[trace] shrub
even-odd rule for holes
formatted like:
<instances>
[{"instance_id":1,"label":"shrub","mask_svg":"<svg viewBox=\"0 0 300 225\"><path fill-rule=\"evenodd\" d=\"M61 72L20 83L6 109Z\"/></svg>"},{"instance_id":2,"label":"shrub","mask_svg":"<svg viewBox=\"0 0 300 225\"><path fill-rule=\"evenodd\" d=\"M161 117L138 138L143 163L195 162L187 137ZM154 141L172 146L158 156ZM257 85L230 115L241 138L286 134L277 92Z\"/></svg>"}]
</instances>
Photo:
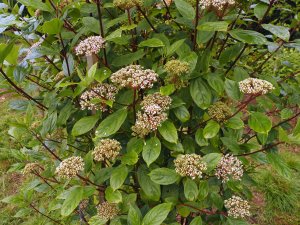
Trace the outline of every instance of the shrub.
<instances>
[{"instance_id":1,"label":"shrub","mask_svg":"<svg viewBox=\"0 0 300 225\"><path fill-rule=\"evenodd\" d=\"M296 38L299 19L296 15L283 22L275 18L277 1L204 1L164 0L126 1L61 1L19 0L14 5L10 0L0 4L1 8L0 31L7 41L0 46L0 72L9 89L21 95L21 99L14 102L13 107L27 112L24 120L10 125L10 134L22 147L18 155L13 156L19 161L13 167L15 171L23 171L28 178L18 194L7 197L3 201L10 204L17 204L20 209L16 216L32 224L46 220L53 223L64 224L86 223L91 224L129 224L133 225L186 224L240 224L250 216L249 202L252 196L250 187L255 179L248 174L261 164L271 164L281 176L291 176L291 167L278 155L278 147L283 143L300 144L299 99L299 70L285 70L272 76L263 72L274 55L299 50L299 42ZM291 202L286 198L284 210L292 206ZM30 217L32 212L37 213L40 217Z\"/></svg>"}]
</instances>

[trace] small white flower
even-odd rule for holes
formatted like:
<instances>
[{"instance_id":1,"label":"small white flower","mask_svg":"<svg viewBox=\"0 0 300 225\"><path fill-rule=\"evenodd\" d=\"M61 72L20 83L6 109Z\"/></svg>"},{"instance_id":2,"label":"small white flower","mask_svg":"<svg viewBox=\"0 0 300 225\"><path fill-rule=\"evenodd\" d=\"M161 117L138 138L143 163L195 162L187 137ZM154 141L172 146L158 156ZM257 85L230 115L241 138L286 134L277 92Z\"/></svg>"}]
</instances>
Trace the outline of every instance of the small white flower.
<instances>
[{"instance_id":1,"label":"small white flower","mask_svg":"<svg viewBox=\"0 0 300 225\"><path fill-rule=\"evenodd\" d=\"M100 50L101 48L105 48L105 40L100 36L91 36L80 42L75 49L76 55L84 55L89 56L95 54L97 54Z\"/></svg>"},{"instance_id":2,"label":"small white flower","mask_svg":"<svg viewBox=\"0 0 300 225\"><path fill-rule=\"evenodd\" d=\"M275 89L273 85L269 82L268 81L255 78L248 78L244 80L239 82L239 88L242 93L251 94L266 94L272 90Z\"/></svg>"},{"instance_id":3,"label":"small white flower","mask_svg":"<svg viewBox=\"0 0 300 225\"><path fill-rule=\"evenodd\" d=\"M224 201L226 209L228 210L228 216L231 216L235 218L243 218L247 216L250 216L250 206L248 202L249 201L244 200L238 196L233 195L230 199Z\"/></svg>"}]
</instances>

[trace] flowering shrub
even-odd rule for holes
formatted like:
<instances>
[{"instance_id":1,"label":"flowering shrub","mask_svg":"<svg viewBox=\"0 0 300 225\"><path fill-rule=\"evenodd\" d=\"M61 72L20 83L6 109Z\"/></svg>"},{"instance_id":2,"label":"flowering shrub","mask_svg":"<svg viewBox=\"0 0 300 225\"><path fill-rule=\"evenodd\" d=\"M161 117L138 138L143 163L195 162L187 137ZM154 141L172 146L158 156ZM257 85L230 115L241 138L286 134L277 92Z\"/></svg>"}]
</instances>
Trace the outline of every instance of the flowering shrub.
<instances>
[{"instance_id":1,"label":"flowering shrub","mask_svg":"<svg viewBox=\"0 0 300 225\"><path fill-rule=\"evenodd\" d=\"M290 49L296 53L299 49L299 42L296 38L299 19L296 15L284 24L271 17L276 13L277 1L192 0L113 0L94 1L18 0L16 4L5 0L1 4L0 31L4 40L0 47L0 72L6 88L19 94L21 98L11 104L14 109L25 110L25 119L11 125L10 136L21 146L19 153L13 156L19 162L11 168L29 175L20 192L3 200L9 204L17 204L20 208L18 215L30 224L39 224L45 220L53 224L128 224L132 225L189 224L245 224L251 215L251 186L254 182L251 174L258 165L273 164L278 172L289 176L288 167L277 153L281 144L300 144L299 99L299 70L270 76L261 72L276 53ZM35 212L39 217L29 217Z\"/></svg>"}]
</instances>

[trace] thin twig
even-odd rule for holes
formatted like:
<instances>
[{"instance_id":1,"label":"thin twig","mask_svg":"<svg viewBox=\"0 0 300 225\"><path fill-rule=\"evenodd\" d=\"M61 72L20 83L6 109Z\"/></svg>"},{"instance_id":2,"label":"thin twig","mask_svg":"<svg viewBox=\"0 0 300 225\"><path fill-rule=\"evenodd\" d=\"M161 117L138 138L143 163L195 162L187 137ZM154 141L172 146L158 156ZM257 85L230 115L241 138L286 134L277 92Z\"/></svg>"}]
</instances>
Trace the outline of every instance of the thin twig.
<instances>
[{"instance_id":1,"label":"thin twig","mask_svg":"<svg viewBox=\"0 0 300 225\"><path fill-rule=\"evenodd\" d=\"M96 0L97 9L99 22L100 28L100 33L103 39L104 37L105 39L104 27L103 29L102 14L101 9L100 0ZM104 48L103 47L104 61L105 66L108 66L108 62L107 58L106 49Z\"/></svg>"},{"instance_id":2,"label":"thin twig","mask_svg":"<svg viewBox=\"0 0 300 225\"><path fill-rule=\"evenodd\" d=\"M3 76L9 83L17 92L29 100L30 100L36 103L38 107L42 110L44 110L48 109L47 107L32 97L28 94L22 89L17 86L6 74L3 70L4 69L0 68L0 72Z\"/></svg>"},{"instance_id":3,"label":"thin twig","mask_svg":"<svg viewBox=\"0 0 300 225\"><path fill-rule=\"evenodd\" d=\"M59 222L59 221L52 218L38 210L34 205L30 203L31 204L29 204L31 208L32 208L38 213L47 218L55 223L59 224L63 224Z\"/></svg>"}]
</instances>

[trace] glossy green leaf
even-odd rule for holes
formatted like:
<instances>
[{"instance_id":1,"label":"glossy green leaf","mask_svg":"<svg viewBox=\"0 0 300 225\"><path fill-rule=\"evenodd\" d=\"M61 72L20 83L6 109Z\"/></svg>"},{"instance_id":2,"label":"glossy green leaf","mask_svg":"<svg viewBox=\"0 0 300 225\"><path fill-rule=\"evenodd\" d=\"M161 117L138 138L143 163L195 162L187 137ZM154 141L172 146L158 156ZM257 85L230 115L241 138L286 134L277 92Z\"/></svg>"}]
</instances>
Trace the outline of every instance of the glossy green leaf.
<instances>
[{"instance_id":1,"label":"glossy green leaf","mask_svg":"<svg viewBox=\"0 0 300 225\"><path fill-rule=\"evenodd\" d=\"M157 137L153 137L149 139L145 142L145 143L142 154L143 158L149 167L159 156L161 151L161 144L158 138Z\"/></svg>"},{"instance_id":2,"label":"glossy green leaf","mask_svg":"<svg viewBox=\"0 0 300 225\"><path fill-rule=\"evenodd\" d=\"M153 208L148 212L147 213L143 219L142 224L145 225L160 225L167 217L170 211L171 211L172 205L171 203L163 203L159 205L158 205Z\"/></svg>"},{"instance_id":3,"label":"glossy green leaf","mask_svg":"<svg viewBox=\"0 0 300 225\"><path fill-rule=\"evenodd\" d=\"M193 201L197 198L198 194L198 189L197 185L195 181L189 178L185 179L183 183L184 185L184 195L187 200L192 201Z\"/></svg>"},{"instance_id":4,"label":"glossy green leaf","mask_svg":"<svg viewBox=\"0 0 300 225\"><path fill-rule=\"evenodd\" d=\"M128 168L125 166L122 165L114 169L111 175L110 180L110 185L111 187L114 191L118 189L122 186L124 182L127 177L128 173Z\"/></svg>"},{"instance_id":5,"label":"glossy green leaf","mask_svg":"<svg viewBox=\"0 0 300 225\"><path fill-rule=\"evenodd\" d=\"M152 170L149 175L152 181L158 184L163 185L169 185L174 183L179 180L180 176L175 172L175 170L167 168L158 168L153 170Z\"/></svg>"},{"instance_id":6,"label":"glossy green leaf","mask_svg":"<svg viewBox=\"0 0 300 225\"><path fill-rule=\"evenodd\" d=\"M210 120L205 127L203 131L203 134L204 138L208 139L211 138L215 137L218 133L220 129L220 126L216 121Z\"/></svg>"},{"instance_id":7,"label":"glossy green leaf","mask_svg":"<svg viewBox=\"0 0 300 225\"><path fill-rule=\"evenodd\" d=\"M141 42L138 46L141 47L163 47L164 45L162 41L160 39L156 38L152 38Z\"/></svg>"},{"instance_id":8,"label":"glossy green leaf","mask_svg":"<svg viewBox=\"0 0 300 225\"><path fill-rule=\"evenodd\" d=\"M203 157L203 162L204 160L207 164L207 170L205 171L209 172L216 168L216 167L221 159L222 158L222 154L220 153L210 153L208 154Z\"/></svg>"},{"instance_id":9,"label":"glossy green leaf","mask_svg":"<svg viewBox=\"0 0 300 225\"><path fill-rule=\"evenodd\" d=\"M78 121L75 124L72 130L72 135L74 136L78 136L88 132L89 131L94 127L99 119L99 116L97 115L93 116L89 116L82 118Z\"/></svg>"},{"instance_id":10,"label":"glossy green leaf","mask_svg":"<svg viewBox=\"0 0 300 225\"><path fill-rule=\"evenodd\" d=\"M254 44L261 45L266 44L267 40L264 36L264 35L255 31L251 30L248 30L237 29L229 31L229 34L234 38L244 43L250 44Z\"/></svg>"},{"instance_id":11,"label":"glossy green leaf","mask_svg":"<svg viewBox=\"0 0 300 225\"><path fill-rule=\"evenodd\" d=\"M270 131L272 127L272 123L269 117L262 113L258 112L251 112L248 122L250 128L252 129L256 132L265 134L269 132Z\"/></svg>"},{"instance_id":12,"label":"glossy green leaf","mask_svg":"<svg viewBox=\"0 0 300 225\"><path fill-rule=\"evenodd\" d=\"M288 27L279 26L271 24L262 24L262 27L267 30L271 32L271 33L285 41L288 41L290 38L290 32Z\"/></svg>"},{"instance_id":13,"label":"glossy green leaf","mask_svg":"<svg viewBox=\"0 0 300 225\"><path fill-rule=\"evenodd\" d=\"M185 18L192 20L195 18L195 11L193 7L187 2L183 0L175 0L175 3L176 7L182 16Z\"/></svg>"},{"instance_id":14,"label":"glossy green leaf","mask_svg":"<svg viewBox=\"0 0 300 225\"><path fill-rule=\"evenodd\" d=\"M107 137L117 132L120 128L124 122L127 116L127 109L125 108L121 109L120 109L107 117L101 122L96 131L96 136L100 138Z\"/></svg>"},{"instance_id":15,"label":"glossy green leaf","mask_svg":"<svg viewBox=\"0 0 300 225\"><path fill-rule=\"evenodd\" d=\"M163 122L163 124L158 128L159 132L163 137L166 141L173 143L177 143L178 139L177 129L176 129L175 125L171 122L167 120L168 121Z\"/></svg>"},{"instance_id":16,"label":"glossy green leaf","mask_svg":"<svg viewBox=\"0 0 300 225\"><path fill-rule=\"evenodd\" d=\"M45 22L42 27L43 28L43 32L49 34L56 34L60 33L63 25L63 23L60 19L56 18L53 19Z\"/></svg>"},{"instance_id":17,"label":"glossy green leaf","mask_svg":"<svg viewBox=\"0 0 300 225\"><path fill-rule=\"evenodd\" d=\"M196 105L202 109L204 109L208 108L211 103L212 99L212 95L210 90L208 86L203 80L202 78L197 78L197 79L191 82L190 89L190 93Z\"/></svg>"},{"instance_id":18,"label":"glossy green leaf","mask_svg":"<svg viewBox=\"0 0 300 225\"><path fill-rule=\"evenodd\" d=\"M212 22L205 22L200 25L197 26L197 29L201 31L222 31L226 32L228 28L229 23L228 23L225 21L216 21Z\"/></svg>"}]
</instances>

